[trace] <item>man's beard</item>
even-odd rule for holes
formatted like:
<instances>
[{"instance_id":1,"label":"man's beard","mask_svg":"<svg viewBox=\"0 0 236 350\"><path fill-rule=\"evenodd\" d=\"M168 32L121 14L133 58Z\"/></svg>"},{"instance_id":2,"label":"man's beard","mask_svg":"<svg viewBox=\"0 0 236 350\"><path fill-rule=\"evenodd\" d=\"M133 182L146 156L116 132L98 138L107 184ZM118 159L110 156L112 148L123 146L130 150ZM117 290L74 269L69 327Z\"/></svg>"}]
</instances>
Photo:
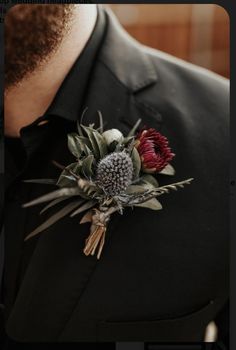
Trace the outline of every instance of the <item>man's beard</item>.
<instances>
[{"instance_id":1,"label":"man's beard","mask_svg":"<svg viewBox=\"0 0 236 350\"><path fill-rule=\"evenodd\" d=\"M7 14L5 20L5 89L7 90L11 87L17 85L31 73L35 71L51 57L56 51L65 35L69 30L74 11L73 10L75 5L56 4L50 5L15 5Z\"/></svg>"}]
</instances>

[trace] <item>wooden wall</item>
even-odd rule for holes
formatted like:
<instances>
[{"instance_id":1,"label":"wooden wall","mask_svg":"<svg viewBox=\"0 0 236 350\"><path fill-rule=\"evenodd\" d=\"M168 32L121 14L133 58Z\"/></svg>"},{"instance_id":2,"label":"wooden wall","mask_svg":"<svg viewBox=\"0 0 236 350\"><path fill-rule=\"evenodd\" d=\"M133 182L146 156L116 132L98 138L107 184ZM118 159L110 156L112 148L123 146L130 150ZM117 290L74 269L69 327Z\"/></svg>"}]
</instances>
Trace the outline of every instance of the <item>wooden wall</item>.
<instances>
[{"instance_id":1,"label":"wooden wall","mask_svg":"<svg viewBox=\"0 0 236 350\"><path fill-rule=\"evenodd\" d=\"M212 70L225 77L229 77L229 19L225 10L221 7L217 5L196 4L192 5L174 4L175 5L147 4L115 4L109 5L127 31L134 37L141 42L147 45L158 49Z\"/></svg>"}]
</instances>

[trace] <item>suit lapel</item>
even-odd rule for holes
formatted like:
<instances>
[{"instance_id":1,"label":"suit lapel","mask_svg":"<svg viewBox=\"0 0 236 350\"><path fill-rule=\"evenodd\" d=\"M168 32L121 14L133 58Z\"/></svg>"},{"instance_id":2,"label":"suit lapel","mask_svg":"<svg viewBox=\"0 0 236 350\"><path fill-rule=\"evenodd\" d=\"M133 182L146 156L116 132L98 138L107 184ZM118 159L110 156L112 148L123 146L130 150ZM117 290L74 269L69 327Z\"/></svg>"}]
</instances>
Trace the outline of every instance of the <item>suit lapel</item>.
<instances>
[{"instance_id":1,"label":"suit lapel","mask_svg":"<svg viewBox=\"0 0 236 350\"><path fill-rule=\"evenodd\" d=\"M38 241L22 282L14 305L6 324L6 331L9 336L20 341L53 341L59 338L93 275L99 262L95 257L86 257L83 252L85 240L89 233L89 225L79 225L79 216L72 219L66 218L60 221L38 237ZM108 19L107 35L100 52L89 86L89 90L83 106L89 106L85 121L87 123L94 122L98 110L102 111L106 128L119 128L125 135L131 127L141 115L135 106L133 93L157 81L157 77L153 70L152 65L144 54L140 52L136 43L129 39L110 14L106 12ZM109 227L111 234L116 221L111 220ZM104 252L109 246L109 237L106 245L105 243Z\"/></svg>"}]
</instances>

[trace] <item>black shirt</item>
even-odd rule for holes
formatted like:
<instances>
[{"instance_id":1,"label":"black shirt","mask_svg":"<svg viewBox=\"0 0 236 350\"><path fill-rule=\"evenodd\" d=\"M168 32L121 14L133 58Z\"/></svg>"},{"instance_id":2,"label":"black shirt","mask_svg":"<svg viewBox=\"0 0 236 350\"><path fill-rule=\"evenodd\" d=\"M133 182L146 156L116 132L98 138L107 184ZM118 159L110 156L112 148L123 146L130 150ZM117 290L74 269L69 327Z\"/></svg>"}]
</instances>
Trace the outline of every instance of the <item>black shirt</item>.
<instances>
[{"instance_id":1,"label":"black shirt","mask_svg":"<svg viewBox=\"0 0 236 350\"><path fill-rule=\"evenodd\" d=\"M9 309L14 301L19 284L23 277L30 258L33 252L35 245L30 242L27 244L22 243L22 255L14 251L14 247L22 240L22 235L29 233L24 231L26 209L22 209L22 204L28 200L32 187L22 181L25 179L46 177L50 172L49 178L53 172L56 178L60 172L52 164L52 157L56 157L61 162L69 163L69 153L64 159L60 159L61 153L57 145L58 139L62 148L66 148L67 138L67 133L71 131L76 131L76 122L80 117L84 108L84 99L88 89L94 61L95 61L105 33L106 27L106 22L104 14L98 6L98 15L94 30L87 44L64 80L53 101L43 116L39 116L33 123L25 127L20 130L20 138L15 138L5 137L5 201L4 205L5 209L4 219L5 239L5 247L11 250L5 262L7 274L4 270L4 279L11 278L9 290L5 290L3 284L2 297L7 296L8 303L5 308ZM34 212L36 225L39 209ZM17 276L17 281L12 280L12 276ZM39 124L43 121L47 121L47 123ZM39 194L41 190L39 187Z\"/></svg>"}]
</instances>

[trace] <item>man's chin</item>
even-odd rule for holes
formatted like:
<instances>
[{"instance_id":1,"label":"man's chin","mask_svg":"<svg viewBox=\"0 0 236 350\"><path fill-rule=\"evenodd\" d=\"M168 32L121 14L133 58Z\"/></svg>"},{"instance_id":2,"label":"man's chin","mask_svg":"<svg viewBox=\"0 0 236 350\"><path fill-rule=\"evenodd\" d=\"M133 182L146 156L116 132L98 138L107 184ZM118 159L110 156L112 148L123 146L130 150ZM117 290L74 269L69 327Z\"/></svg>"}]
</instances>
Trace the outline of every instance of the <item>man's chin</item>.
<instances>
[{"instance_id":1,"label":"man's chin","mask_svg":"<svg viewBox=\"0 0 236 350\"><path fill-rule=\"evenodd\" d=\"M29 5L16 5L9 10L6 16L5 21L5 90L8 90L20 84L44 62L47 62L51 55L56 51L65 35L68 31L69 24L73 14L73 9L75 5L58 4L46 5L31 4Z\"/></svg>"}]
</instances>

